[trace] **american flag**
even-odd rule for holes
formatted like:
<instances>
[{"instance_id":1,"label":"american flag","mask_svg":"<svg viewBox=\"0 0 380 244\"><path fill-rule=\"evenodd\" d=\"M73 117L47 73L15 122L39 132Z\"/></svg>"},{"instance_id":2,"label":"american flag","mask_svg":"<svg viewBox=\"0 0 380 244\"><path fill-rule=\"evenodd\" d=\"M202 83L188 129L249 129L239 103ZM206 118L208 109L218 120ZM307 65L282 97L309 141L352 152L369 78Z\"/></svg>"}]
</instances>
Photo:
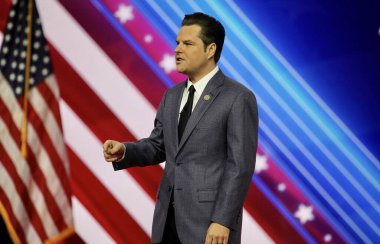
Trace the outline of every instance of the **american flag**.
<instances>
[{"instance_id":1,"label":"american flag","mask_svg":"<svg viewBox=\"0 0 380 244\"><path fill-rule=\"evenodd\" d=\"M301 85L303 81L267 41L233 1L223 1L219 5L214 1L197 1L69 0L38 0L37 4L50 49L51 60L61 93L59 104L63 128L63 135L71 170L70 176L75 230L84 241L90 243L149 243L156 193L163 170L161 166L131 169L114 173L111 166L103 161L102 145L105 140L133 141L148 136L152 128L156 110L165 90L186 78L175 71L173 52L175 37L184 14L196 11L204 11L222 20L227 30L227 38L219 65L223 71L254 90L258 98L260 113L260 131L256 170L244 207L242 243L322 243L378 240L376 214L369 217L360 211L368 200L369 205L377 202L372 198L380 194L370 187L377 187L370 173L363 178L359 183L344 170L360 156L361 163L371 165L372 161L377 162L350 134L333 119L326 119L325 123L341 135L338 144L328 130L315 124L313 114L298 104L291 92L285 92L286 85L276 83L276 79L288 81L294 90L303 91L301 105L311 103L318 113L319 117L334 118L306 87ZM3 43L7 42L5 21L10 0L0 3L0 29L4 30ZM256 51L266 49L268 60L259 62L261 57ZM16 96L7 79L8 95ZM352 205L359 214L354 216L349 214ZM269 60L279 59L272 67L268 66ZM0 155L11 153L7 146ZM45 78L41 85L47 86L49 79ZM314 133L318 133L321 142L314 138ZM366 191L356 192L363 189L362 184L366 184ZM305 146L317 145L311 150ZM282 74L276 74L274 70L280 70ZM257 70L261 65L265 71ZM346 151L350 151L348 160ZM329 167L328 173L323 167ZM32 87L31 91L40 85Z\"/></svg>"},{"instance_id":2,"label":"american flag","mask_svg":"<svg viewBox=\"0 0 380 244\"><path fill-rule=\"evenodd\" d=\"M49 49L44 37L40 19L34 3L30 1L14 1L10 9L0 53L0 108L1 112L0 121L0 176L1 182L0 195L2 216L14 241L25 243L38 243L57 240L73 233L73 222L71 206L71 193L69 179L69 165L62 134L61 118L59 108L59 89L53 73L49 53ZM23 113L26 113L27 123L26 145L27 153L25 157L20 152ZM32 9L31 27L27 25L28 8ZM25 78L27 68L30 72L29 79ZM31 41L29 44L27 35L31 31ZM29 87L25 89L25 82L29 82ZM26 50L30 44L30 53ZM25 98L27 102L27 109L24 103ZM30 57L30 64L26 61Z\"/></svg>"}]
</instances>

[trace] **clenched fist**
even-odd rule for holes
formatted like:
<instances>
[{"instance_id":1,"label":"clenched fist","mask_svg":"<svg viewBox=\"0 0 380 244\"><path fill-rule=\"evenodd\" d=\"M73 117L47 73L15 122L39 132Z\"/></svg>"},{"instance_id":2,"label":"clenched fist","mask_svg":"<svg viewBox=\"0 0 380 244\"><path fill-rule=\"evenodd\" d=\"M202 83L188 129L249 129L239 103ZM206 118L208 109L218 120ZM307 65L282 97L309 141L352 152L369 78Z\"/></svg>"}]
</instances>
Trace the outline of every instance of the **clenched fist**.
<instances>
[{"instance_id":1,"label":"clenched fist","mask_svg":"<svg viewBox=\"0 0 380 244\"><path fill-rule=\"evenodd\" d=\"M123 157L125 149L125 146L121 143L117 141L111 140L106 140L103 146L103 151L104 157L107 162L112 162L120 160Z\"/></svg>"}]
</instances>

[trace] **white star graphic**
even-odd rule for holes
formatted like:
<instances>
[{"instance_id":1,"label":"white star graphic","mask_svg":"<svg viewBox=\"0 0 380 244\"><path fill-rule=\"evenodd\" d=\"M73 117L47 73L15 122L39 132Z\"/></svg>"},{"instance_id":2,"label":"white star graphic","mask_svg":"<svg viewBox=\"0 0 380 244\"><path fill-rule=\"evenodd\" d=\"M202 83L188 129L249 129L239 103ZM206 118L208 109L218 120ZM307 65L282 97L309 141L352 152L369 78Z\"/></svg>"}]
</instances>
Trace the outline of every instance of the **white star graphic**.
<instances>
[{"instance_id":1,"label":"white star graphic","mask_svg":"<svg viewBox=\"0 0 380 244\"><path fill-rule=\"evenodd\" d=\"M324 237L324 242L330 242L332 239L332 235L330 234L326 234Z\"/></svg>"},{"instance_id":2,"label":"white star graphic","mask_svg":"<svg viewBox=\"0 0 380 244\"><path fill-rule=\"evenodd\" d=\"M283 192L286 190L286 184L284 183L280 183L280 185L279 183L277 187L278 191Z\"/></svg>"},{"instance_id":3,"label":"white star graphic","mask_svg":"<svg viewBox=\"0 0 380 244\"><path fill-rule=\"evenodd\" d=\"M174 55L166 54L164 54L164 56L160 63L159 62L159 66L163 68L165 72L165 73L169 74L170 73L176 69L175 63L175 59Z\"/></svg>"},{"instance_id":4,"label":"white star graphic","mask_svg":"<svg viewBox=\"0 0 380 244\"><path fill-rule=\"evenodd\" d=\"M267 162L267 158L268 159L266 155L264 155L256 154L256 160L255 173L257 174L261 173L261 171L266 170L270 167L269 166Z\"/></svg>"},{"instance_id":5,"label":"white star graphic","mask_svg":"<svg viewBox=\"0 0 380 244\"><path fill-rule=\"evenodd\" d=\"M295 217L299 219L301 223L302 224L304 224L308 221L310 221L314 220L314 216L312 212L313 211L313 207L311 206L307 206L303 204L300 204L298 207L298 208L294 215L295 215Z\"/></svg>"},{"instance_id":6,"label":"white star graphic","mask_svg":"<svg viewBox=\"0 0 380 244\"><path fill-rule=\"evenodd\" d=\"M123 24L130 20L133 20L134 18L133 10L133 6L129 5L128 6L122 3L122 4L119 5L117 10L114 14L114 16L118 18L121 23Z\"/></svg>"},{"instance_id":7,"label":"white star graphic","mask_svg":"<svg viewBox=\"0 0 380 244\"><path fill-rule=\"evenodd\" d=\"M144 36L144 41L147 43L151 43L153 39L152 35L148 34Z\"/></svg>"}]
</instances>

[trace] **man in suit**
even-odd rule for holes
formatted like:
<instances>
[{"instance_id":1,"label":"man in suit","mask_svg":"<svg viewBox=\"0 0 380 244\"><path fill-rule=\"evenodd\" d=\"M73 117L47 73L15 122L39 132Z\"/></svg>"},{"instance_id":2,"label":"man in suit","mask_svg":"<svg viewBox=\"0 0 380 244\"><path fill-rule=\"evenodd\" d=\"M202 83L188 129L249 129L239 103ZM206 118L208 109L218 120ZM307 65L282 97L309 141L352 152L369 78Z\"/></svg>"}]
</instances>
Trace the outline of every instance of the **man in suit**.
<instances>
[{"instance_id":1,"label":"man in suit","mask_svg":"<svg viewBox=\"0 0 380 244\"><path fill-rule=\"evenodd\" d=\"M254 171L257 143L258 121L257 106L254 94L242 85L225 76L217 66L223 46L225 33L224 28L219 21L200 12L185 16L178 34L175 52L177 71L188 75L188 80L173 87L166 92L159 106L151 135L139 141L122 143L108 139L103 145L105 161L112 162L115 170L136 166L145 166L157 164L166 160L165 170L158 190L152 230L152 242L157 243L240 243L241 233L243 204Z\"/></svg>"}]
</instances>

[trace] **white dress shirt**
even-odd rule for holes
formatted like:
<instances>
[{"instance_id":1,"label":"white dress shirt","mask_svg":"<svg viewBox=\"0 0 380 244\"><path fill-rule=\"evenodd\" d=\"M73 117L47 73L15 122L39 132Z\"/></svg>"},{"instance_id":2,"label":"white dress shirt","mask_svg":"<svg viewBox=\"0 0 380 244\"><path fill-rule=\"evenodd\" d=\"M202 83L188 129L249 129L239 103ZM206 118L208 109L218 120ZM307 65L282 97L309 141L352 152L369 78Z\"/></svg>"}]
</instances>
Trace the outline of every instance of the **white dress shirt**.
<instances>
[{"instance_id":1,"label":"white dress shirt","mask_svg":"<svg viewBox=\"0 0 380 244\"><path fill-rule=\"evenodd\" d=\"M219 70L220 69L216 66L213 70L203 77L198 81L194 84L188 79L186 88L184 90L180 106L179 114L181 112L186 103L188 99L190 86L193 85L195 89L193 102L192 111L193 111L200 97L208 83L211 79ZM178 122L180 117L179 115L178 120Z\"/></svg>"}]
</instances>

